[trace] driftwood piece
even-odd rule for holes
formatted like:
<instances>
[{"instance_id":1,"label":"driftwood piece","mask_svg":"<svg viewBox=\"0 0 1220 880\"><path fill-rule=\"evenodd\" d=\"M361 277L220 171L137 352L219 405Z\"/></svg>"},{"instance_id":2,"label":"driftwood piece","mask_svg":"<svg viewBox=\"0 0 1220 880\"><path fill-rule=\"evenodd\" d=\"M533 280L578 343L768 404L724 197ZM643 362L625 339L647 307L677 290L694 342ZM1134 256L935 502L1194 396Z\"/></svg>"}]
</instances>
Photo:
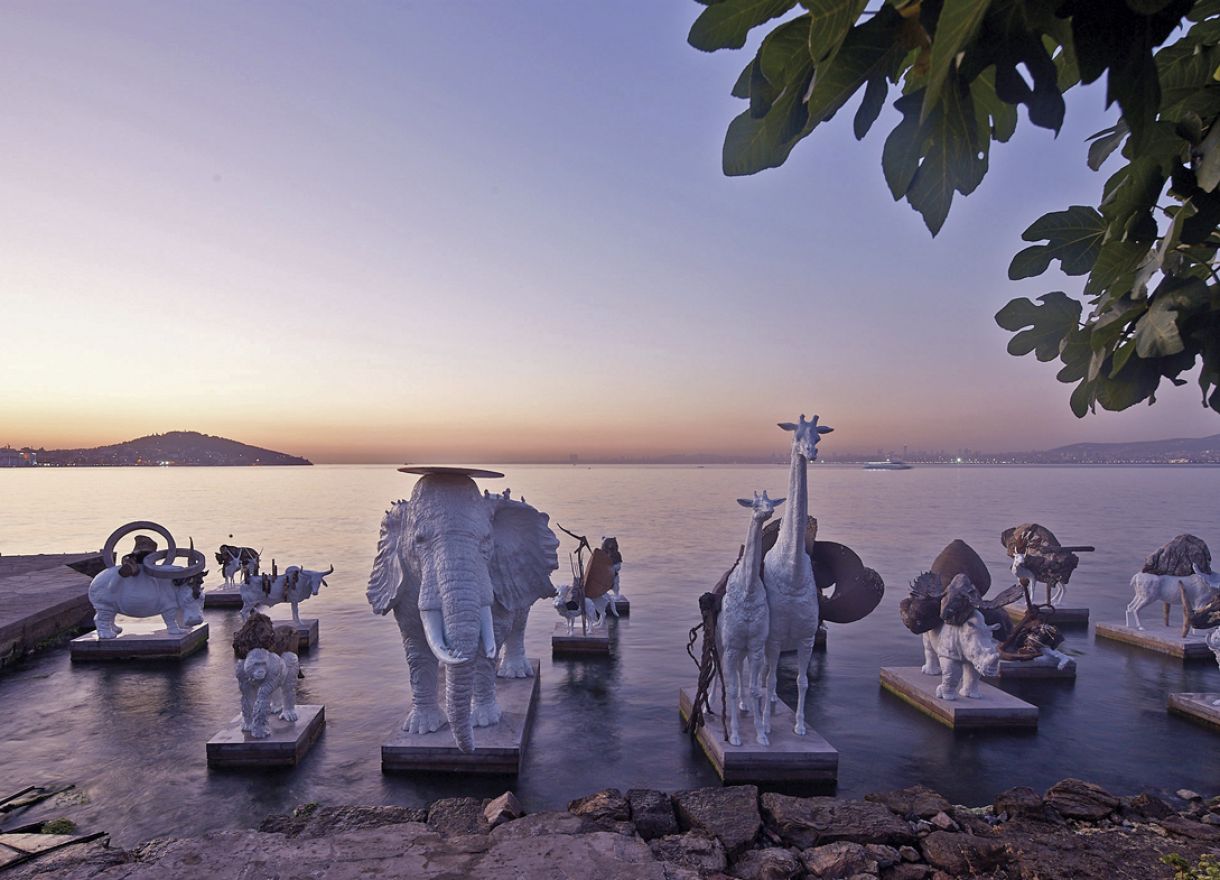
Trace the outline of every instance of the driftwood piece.
<instances>
[{"instance_id":1,"label":"driftwood piece","mask_svg":"<svg viewBox=\"0 0 1220 880\"><path fill-rule=\"evenodd\" d=\"M1150 574L1188 577L1194 573L1192 566L1196 565L1205 573L1212 573L1210 549L1203 540L1191 534L1183 534L1177 536L1145 558L1141 572Z\"/></svg>"}]
</instances>

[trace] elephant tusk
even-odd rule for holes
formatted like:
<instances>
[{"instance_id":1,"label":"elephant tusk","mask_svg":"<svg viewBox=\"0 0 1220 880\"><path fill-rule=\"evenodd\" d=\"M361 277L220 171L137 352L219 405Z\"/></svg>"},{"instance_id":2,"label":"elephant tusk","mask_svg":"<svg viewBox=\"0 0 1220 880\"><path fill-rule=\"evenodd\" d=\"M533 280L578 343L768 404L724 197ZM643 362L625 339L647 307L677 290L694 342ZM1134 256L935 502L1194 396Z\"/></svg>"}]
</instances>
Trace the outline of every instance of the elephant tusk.
<instances>
[{"instance_id":1,"label":"elephant tusk","mask_svg":"<svg viewBox=\"0 0 1220 880\"><path fill-rule=\"evenodd\" d=\"M495 660L497 651L494 630L492 611L490 605L486 605L481 608L480 616L481 618L481 634L485 652L485 656L489 659Z\"/></svg>"},{"instance_id":2,"label":"elephant tusk","mask_svg":"<svg viewBox=\"0 0 1220 880\"><path fill-rule=\"evenodd\" d=\"M462 658L452 653L447 644L445 637L442 612L438 609L433 610L421 610L420 614L426 640L432 652L439 661L447 665L459 665L467 662Z\"/></svg>"}]
</instances>

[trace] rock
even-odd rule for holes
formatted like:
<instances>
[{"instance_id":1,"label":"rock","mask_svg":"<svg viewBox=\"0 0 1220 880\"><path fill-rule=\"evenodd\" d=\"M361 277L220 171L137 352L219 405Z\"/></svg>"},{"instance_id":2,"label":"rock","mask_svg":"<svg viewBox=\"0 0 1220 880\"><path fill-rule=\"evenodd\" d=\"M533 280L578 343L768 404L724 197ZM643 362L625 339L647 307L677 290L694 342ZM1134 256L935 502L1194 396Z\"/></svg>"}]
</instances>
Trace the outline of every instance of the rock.
<instances>
[{"instance_id":1,"label":"rock","mask_svg":"<svg viewBox=\"0 0 1220 880\"><path fill-rule=\"evenodd\" d=\"M699 871L667 862L661 862L664 874L664 880L704 880L704 875ZM716 876L724 876L718 873Z\"/></svg>"},{"instance_id":2,"label":"rock","mask_svg":"<svg viewBox=\"0 0 1220 880\"><path fill-rule=\"evenodd\" d=\"M630 789L627 794L631 817L637 832L645 841L672 834L677 834L680 830L669 795L660 791L649 789Z\"/></svg>"},{"instance_id":3,"label":"rock","mask_svg":"<svg viewBox=\"0 0 1220 880\"><path fill-rule=\"evenodd\" d=\"M862 844L877 843L898 846L916 841L910 825L881 804L862 800L841 800L829 797L801 798L769 792L761 797L763 814L770 829L778 835L784 844L804 849L838 841L848 841Z\"/></svg>"},{"instance_id":4,"label":"rock","mask_svg":"<svg viewBox=\"0 0 1220 880\"><path fill-rule=\"evenodd\" d=\"M1202 795L1192 790L1183 788L1176 791L1176 796L1184 800L1191 801L1202 800Z\"/></svg>"},{"instance_id":5,"label":"rock","mask_svg":"<svg viewBox=\"0 0 1220 880\"><path fill-rule=\"evenodd\" d=\"M941 831L934 831L922 840L922 850L928 863L954 876L973 876L999 867L1009 861L1009 855L1003 842L985 837Z\"/></svg>"},{"instance_id":6,"label":"rock","mask_svg":"<svg viewBox=\"0 0 1220 880\"><path fill-rule=\"evenodd\" d=\"M991 833L993 825L986 816L994 817L989 808L977 810L959 806L955 806L950 815L961 831L985 836Z\"/></svg>"},{"instance_id":7,"label":"rock","mask_svg":"<svg viewBox=\"0 0 1220 880\"><path fill-rule=\"evenodd\" d=\"M551 811L530 814L496 827L491 833L492 841L499 841L532 837L586 834L601 830L593 820L566 812Z\"/></svg>"},{"instance_id":8,"label":"rock","mask_svg":"<svg viewBox=\"0 0 1220 880\"><path fill-rule=\"evenodd\" d=\"M935 791L922 785L915 785L903 789L866 795L865 800L881 803L895 813L906 818L930 818L941 812L948 812L952 806L945 798Z\"/></svg>"},{"instance_id":9,"label":"rock","mask_svg":"<svg viewBox=\"0 0 1220 880\"><path fill-rule=\"evenodd\" d=\"M1124 814L1128 813L1138 817L1144 817L1154 819L1162 819L1174 815L1176 811L1162 799L1150 793L1145 792L1132 798L1121 800Z\"/></svg>"},{"instance_id":10,"label":"rock","mask_svg":"<svg viewBox=\"0 0 1220 880\"><path fill-rule=\"evenodd\" d=\"M715 837L721 842L730 858L742 853L752 846L762 826L762 821L758 806L758 790L755 785L714 787L678 792L672 798L681 830L702 831Z\"/></svg>"},{"instance_id":11,"label":"rock","mask_svg":"<svg viewBox=\"0 0 1220 880\"><path fill-rule=\"evenodd\" d=\"M957 823L949 816L944 812L939 812L930 819L931 824L935 827L941 830L958 830Z\"/></svg>"},{"instance_id":12,"label":"rock","mask_svg":"<svg viewBox=\"0 0 1220 880\"><path fill-rule=\"evenodd\" d=\"M723 871L727 866L727 858L723 847L719 840L712 836L696 831L670 835L651 841L647 844L657 860L705 873L715 871Z\"/></svg>"},{"instance_id":13,"label":"rock","mask_svg":"<svg viewBox=\"0 0 1220 880\"><path fill-rule=\"evenodd\" d=\"M483 813L483 803L481 799L470 797L437 799L428 808L427 825L434 830L447 835L460 834L487 834L492 828Z\"/></svg>"},{"instance_id":14,"label":"rock","mask_svg":"<svg viewBox=\"0 0 1220 880\"><path fill-rule=\"evenodd\" d=\"M498 797L488 802L484 807L483 814L490 827L494 829L505 822L517 819L524 815L524 810L512 791L507 791Z\"/></svg>"},{"instance_id":15,"label":"rock","mask_svg":"<svg viewBox=\"0 0 1220 880\"><path fill-rule=\"evenodd\" d=\"M1160 826L1171 833L1188 839L1215 844L1220 844L1220 828L1180 816L1174 816L1156 821Z\"/></svg>"},{"instance_id":16,"label":"rock","mask_svg":"<svg viewBox=\"0 0 1220 880\"><path fill-rule=\"evenodd\" d=\"M903 863L887 869L882 869L880 874L881 880L923 880L932 870L929 866L921 864Z\"/></svg>"},{"instance_id":17,"label":"rock","mask_svg":"<svg viewBox=\"0 0 1220 880\"><path fill-rule=\"evenodd\" d=\"M1087 821L1097 821L1108 816L1120 806L1119 799L1097 785L1069 777L1057 783L1048 790L1044 799L1046 804L1054 809L1065 818Z\"/></svg>"},{"instance_id":18,"label":"rock","mask_svg":"<svg viewBox=\"0 0 1220 880\"><path fill-rule=\"evenodd\" d=\"M622 822L629 821L631 817L630 808L627 800L618 789L611 788L600 791L569 802L568 811L574 814L597 820L609 820L615 822Z\"/></svg>"},{"instance_id":19,"label":"rock","mask_svg":"<svg viewBox=\"0 0 1220 880\"><path fill-rule=\"evenodd\" d=\"M1006 813L1010 819L1022 818L1037 819L1046 819L1046 811L1042 796L1031 788L1023 786L1018 786L1004 791L996 796L993 806L994 812L998 815Z\"/></svg>"},{"instance_id":20,"label":"rock","mask_svg":"<svg viewBox=\"0 0 1220 880\"><path fill-rule=\"evenodd\" d=\"M845 841L841 841L806 849L801 853L801 860L812 875L820 880L844 880L854 875L863 873L875 875L879 868L877 862L861 844Z\"/></svg>"},{"instance_id":21,"label":"rock","mask_svg":"<svg viewBox=\"0 0 1220 880\"><path fill-rule=\"evenodd\" d=\"M296 807L291 815L278 815L269 817L258 827L261 832L282 833L289 837L317 837L328 834L363 828L373 828L410 822L423 823L426 818L426 810L392 806L319 806L311 804Z\"/></svg>"},{"instance_id":22,"label":"rock","mask_svg":"<svg viewBox=\"0 0 1220 880\"><path fill-rule=\"evenodd\" d=\"M908 845L904 845L897 850L902 860L906 862L917 862L921 860L921 855L918 850L913 847Z\"/></svg>"},{"instance_id":23,"label":"rock","mask_svg":"<svg viewBox=\"0 0 1220 880\"><path fill-rule=\"evenodd\" d=\"M744 880L794 880L802 871L802 862L787 849L776 847L769 847L761 849L748 850L732 864L729 870L730 876Z\"/></svg>"},{"instance_id":24,"label":"rock","mask_svg":"<svg viewBox=\"0 0 1220 880\"><path fill-rule=\"evenodd\" d=\"M876 861L880 868L885 868L903 861L898 851L892 847L881 844L866 844L865 849L869 856ZM915 857L918 858L917 852Z\"/></svg>"},{"instance_id":25,"label":"rock","mask_svg":"<svg viewBox=\"0 0 1220 880\"><path fill-rule=\"evenodd\" d=\"M1220 814L1213 813L1209 813L1203 817L1200 821L1206 824L1217 826L1220 826Z\"/></svg>"}]
</instances>

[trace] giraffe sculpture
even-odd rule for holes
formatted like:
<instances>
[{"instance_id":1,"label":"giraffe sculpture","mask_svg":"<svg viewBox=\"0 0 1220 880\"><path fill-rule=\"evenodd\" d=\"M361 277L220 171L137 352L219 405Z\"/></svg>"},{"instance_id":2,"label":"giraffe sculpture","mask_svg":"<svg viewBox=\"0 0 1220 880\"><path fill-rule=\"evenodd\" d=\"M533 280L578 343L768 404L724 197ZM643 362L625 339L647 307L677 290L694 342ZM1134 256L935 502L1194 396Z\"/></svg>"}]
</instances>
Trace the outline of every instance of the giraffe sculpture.
<instances>
[{"instance_id":1,"label":"giraffe sculpture","mask_svg":"<svg viewBox=\"0 0 1220 880\"><path fill-rule=\"evenodd\" d=\"M761 541L762 526L785 499L769 499L765 490L761 496L755 491L753 500L738 499L739 504L753 510L742 559L729 576L718 626L726 685L726 700L729 724L729 742L736 746L741 745L739 721L744 689L748 680L749 709L754 719L756 741L762 745L769 745L770 702L763 698L762 683L767 637L770 624L766 592L759 573L762 560Z\"/></svg>"},{"instance_id":2,"label":"giraffe sculpture","mask_svg":"<svg viewBox=\"0 0 1220 880\"><path fill-rule=\"evenodd\" d=\"M805 702L808 685L808 668L819 624L819 596L810 558L805 549L805 535L808 513L807 464L815 459L820 435L831 432L834 428L818 424L818 415L807 421L802 413L798 423L779 423L780 428L793 433L791 460L787 498L790 506L781 523L777 541L765 557L763 578L769 611L770 625L766 650L768 707L775 702L779 654L786 650L797 650L798 705L796 709L794 731L798 735L806 735Z\"/></svg>"}]
</instances>

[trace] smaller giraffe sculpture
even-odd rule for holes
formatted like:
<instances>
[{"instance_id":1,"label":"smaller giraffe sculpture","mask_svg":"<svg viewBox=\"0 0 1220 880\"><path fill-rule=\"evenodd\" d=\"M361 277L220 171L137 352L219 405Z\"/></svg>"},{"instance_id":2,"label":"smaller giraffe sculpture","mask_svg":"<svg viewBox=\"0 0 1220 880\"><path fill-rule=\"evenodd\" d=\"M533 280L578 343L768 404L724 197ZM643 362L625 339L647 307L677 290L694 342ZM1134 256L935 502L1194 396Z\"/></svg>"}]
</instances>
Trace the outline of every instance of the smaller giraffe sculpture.
<instances>
[{"instance_id":1,"label":"smaller giraffe sculpture","mask_svg":"<svg viewBox=\"0 0 1220 880\"><path fill-rule=\"evenodd\" d=\"M718 626L726 683L726 696L729 719L729 743L741 746L739 719L743 697L742 692L748 681L749 711L753 714L756 740L760 745L769 745L771 702L764 697L763 683L770 618L767 596L760 573L762 558L762 526L785 499L769 499L765 490L760 494L755 491L753 500L738 499L739 505L752 509L751 520L741 561L729 576Z\"/></svg>"}]
</instances>

